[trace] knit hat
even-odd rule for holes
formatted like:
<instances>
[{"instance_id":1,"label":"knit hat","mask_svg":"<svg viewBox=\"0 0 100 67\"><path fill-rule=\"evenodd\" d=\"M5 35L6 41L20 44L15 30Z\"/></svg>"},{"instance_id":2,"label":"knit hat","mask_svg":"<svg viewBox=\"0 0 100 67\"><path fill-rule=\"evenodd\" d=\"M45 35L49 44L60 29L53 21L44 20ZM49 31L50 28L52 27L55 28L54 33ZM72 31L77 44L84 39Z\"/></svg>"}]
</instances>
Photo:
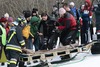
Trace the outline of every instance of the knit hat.
<instances>
[{"instance_id":1,"label":"knit hat","mask_svg":"<svg viewBox=\"0 0 100 67\"><path fill-rule=\"evenodd\" d=\"M39 10L37 8L33 8L32 13L35 13Z\"/></svg>"},{"instance_id":2,"label":"knit hat","mask_svg":"<svg viewBox=\"0 0 100 67\"><path fill-rule=\"evenodd\" d=\"M24 17L27 18L31 16L31 12L29 10L25 10L24 12L23 10Z\"/></svg>"},{"instance_id":3,"label":"knit hat","mask_svg":"<svg viewBox=\"0 0 100 67\"><path fill-rule=\"evenodd\" d=\"M2 17L1 19L0 17L0 22L6 22L8 20L6 18Z\"/></svg>"},{"instance_id":4,"label":"knit hat","mask_svg":"<svg viewBox=\"0 0 100 67\"><path fill-rule=\"evenodd\" d=\"M70 2L70 5L75 6L74 2Z\"/></svg>"},{"instance_id":5,"label":"knit hat","mask_svg":"<svg viewBox=\"0 0 100 67\"><path fill-rule=\"evenodd\" d=\"M5 12L4 17L9 17L9 15L10 14L6 13Z\"/></svg>"},{"instance_id":6,"label":"knit hat","mask_svg":"<svg viewBox=\"0 0 100 67\"><path fill-rule=\"evenodd\" d=\"M60 8L59 11L60 16L61 15L66 13L66 10L64 8Z\"/></svg>"},{"instance_id":7,"label":"knit hat","mask_svg":"<svg viewBox=\"0 0 100 67\"><path fill-rule=\"evenodd\" d=\"M13 22L13 18L11 17L9 17L8 20L8 22Z\"/></svg>"},{"instance_id":8,"label":"knit hat","mask_svg":"<svg viewBox=\"0 0 100 67\"><path fill-rule=\"evenodd\" d=\"M35 22L39 22L39 18L35 16L33 16L30 21L31 23Z\"/></svg>"}]
</instances>

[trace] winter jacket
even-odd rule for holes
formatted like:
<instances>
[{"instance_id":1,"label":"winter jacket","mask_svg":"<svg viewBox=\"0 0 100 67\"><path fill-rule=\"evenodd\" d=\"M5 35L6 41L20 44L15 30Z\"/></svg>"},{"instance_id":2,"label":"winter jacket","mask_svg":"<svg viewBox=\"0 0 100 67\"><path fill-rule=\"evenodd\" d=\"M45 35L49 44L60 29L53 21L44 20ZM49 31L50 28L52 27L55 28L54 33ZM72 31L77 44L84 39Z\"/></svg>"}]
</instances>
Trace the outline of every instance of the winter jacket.
<instances>
[{"instance_id":1,"label":"winter jacket","mask_svg":"<svg viewBox=\"0 0 100 67\"><path fill-rule=\"evenodd\" d=\"M79 20L80 15L80 11L75 7L71 8L70 8L73 13L73 16L77 19L75 20Z\"/></svg>"},{"instance_id":2,"label":"winter jacket","mask_svg":"<svg viewBox=\"0 0 100 67\"><path fill-rule=\"evenodd\" d=\"M30 21L31 23L31 31L32 35L36 36L38 31L38 27L40 22L40 19L38 17L34 16L33 16Z\"/></svg>"},{"instance_id":3,"label":"winter jacket","mask_svg":"<svg viewBox=\"0 0 100 67\"><path fill-rule=\"evenodd\" d=\"M6 44L6 31L4 27L3 28L2 24L0 24L0 46L5 46Z\"/></svg>"},{"instance_id":4,"label":"winter jacket","mask_svg":"<svg viewBox=\"0 0 100 67\"><path fill-rule=\"evenodd\" d=\"M17 51L22 52L21 48L25 46L25 42L22 35L22 28L19 26L14 26L13 28L12 26L8 34L8 42L6 48L7 49L13 50Z\"/></svg>"},{"instance_id":5,"label":"winter jacket","mask_svg":"<svg viewBox=\"0 0 100 67\"><path fill-rule=\"evenodd\" d=\"M55 28L55 20L54 20L49 17L48 18L46 21L41 20L40 24L39 25L38 31L41 33L43 33L44 37L48 37L48 36L52 35L52 32Z\"/></svg>"},{"instance_id":6,"label":"winter jacket","mask_svg":"<svg viewBox=\"0 0 100 67\"><path fill-rule=\"evenodd\" d=\"M83 21L89 21L91 16L92 16L91 5L91 4L90 0L86 0L84 1L88 3L88 5L86 5L85 4L84 9L81 10L82 17Z\"/></svg>"},{"instance_id":7,"label":"winter jacket","mask_svg":"<svg viewBox=\"0 0 100 67\"><path fill-rule=\"evenodd\" d=\"M95 12L96 21L96 25L97 33L100 29L100 4L99 4Z\"/></svg>"},{"instance_id":8,"label":"winter jacket","mask_svg":"<svg viewBox=\"0 0 100 67\"><path fill-rule=\"evenodd\" d=\"M58 26L59 31L60 30L64 30L64 29L68 30L72 30L76 29L76 24L77 26L75 18L70 14L68 13L66 13L64 17L61 17L58 21L60 24L60 26Z\"/></svg>"}]
</instances>

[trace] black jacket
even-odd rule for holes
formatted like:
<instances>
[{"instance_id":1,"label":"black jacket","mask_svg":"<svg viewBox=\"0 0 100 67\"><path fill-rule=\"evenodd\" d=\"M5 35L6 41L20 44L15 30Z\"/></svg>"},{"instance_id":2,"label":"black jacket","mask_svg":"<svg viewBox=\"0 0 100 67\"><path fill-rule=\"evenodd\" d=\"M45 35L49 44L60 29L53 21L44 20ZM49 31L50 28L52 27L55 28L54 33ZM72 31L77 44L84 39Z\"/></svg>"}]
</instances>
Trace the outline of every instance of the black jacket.
<instances>
[{"instance_id":1,"label":"black jacket","mask_svg":"<svg viewBox=\"0 0 100 67\"><path fill-rule=\"evenodd\" d=\"M21 47L24 47L25 46L25 42L22 35L22 28L19 26L15 26L11 28L9 33L8 34L8 42L6 48L7 49L9 49L19 51L21 52Z\"/></svg>"},{"instance_id":2,"label":"black jacket","mask_svg":"<svg viewBox=\"0 0 100 67\"><path fill-rule=\"evenodd\" d=\"M43 33L44 37L48 37L48 36L52 35L52 32L55 28L55 20L54 20L50 18L48 18L47 21L43 21L42 19L39 25L39 29L38 27L39 32Z\"/></svg>"}]
</instances>

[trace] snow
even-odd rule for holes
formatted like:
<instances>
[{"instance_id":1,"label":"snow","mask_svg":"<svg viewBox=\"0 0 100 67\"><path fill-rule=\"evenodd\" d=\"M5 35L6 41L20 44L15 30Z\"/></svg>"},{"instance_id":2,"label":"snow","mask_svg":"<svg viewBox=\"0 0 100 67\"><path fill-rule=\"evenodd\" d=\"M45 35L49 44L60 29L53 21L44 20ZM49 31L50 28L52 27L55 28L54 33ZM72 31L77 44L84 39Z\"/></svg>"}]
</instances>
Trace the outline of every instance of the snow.
<instances>
[{"instance_id":1,"label":"snow","mask_svg":"<svg viewBox=\"0 0 100 67\"><path fill-rule=\"evenodd\" d=\"M54 66L58 67L100 67L100 55L95 55L83 53L82 53L78 55L74 60L60 64Z\"/></svg>"}]
</instances>

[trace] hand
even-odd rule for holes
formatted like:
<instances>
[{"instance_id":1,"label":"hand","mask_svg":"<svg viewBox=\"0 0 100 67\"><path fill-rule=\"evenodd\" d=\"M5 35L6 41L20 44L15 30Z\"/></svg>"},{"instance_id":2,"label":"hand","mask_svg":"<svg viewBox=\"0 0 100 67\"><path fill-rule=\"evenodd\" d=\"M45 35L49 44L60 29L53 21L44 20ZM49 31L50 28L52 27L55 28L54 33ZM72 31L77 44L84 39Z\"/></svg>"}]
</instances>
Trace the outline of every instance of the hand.
<instances>
[{"instance_id":1,"label":"hand","mask_svg":"<svg viewBox=\"0 0 100 67\"><path fill-rule=\"evenodd\" d=\"M56 28L57 29L58 29L57 25Z\"/></svg>"},{"instance_id":2,"label":"hand","mask_svg":"<svg viewBox=\"0 0 100 67\"><path fill-rule=\"evenodd\" d=\"M34 43L34 38L32 38L32 43Z\"/></svg>"},{"instance_id":3,"label":"hand","mask_svg":"<svg viewBox=\"0 0 100 67\"><path fill-rule=\"evenodd\" d=\"M22 51L25 52L26 52L26 47L22 47Z\"/></svg>"},{"instance_id":4,"label":"hand","mask_svg":"<svg viewBox=\"0 0 100 67\"><path fill-rule=\"evenodd\" d=\"M38 33L40 36L44 34L42 33Z\"/></svg>"},{"instance_id":5,"label":"hand","mask_svg":"<svg viewBox=\"0 0 100 67\"><path fill-rule=\"evenodd\" d=\"M80 22L81 27L83 24L83 19L81 17L79 20Z\"/></svg>"}]
</instances>

